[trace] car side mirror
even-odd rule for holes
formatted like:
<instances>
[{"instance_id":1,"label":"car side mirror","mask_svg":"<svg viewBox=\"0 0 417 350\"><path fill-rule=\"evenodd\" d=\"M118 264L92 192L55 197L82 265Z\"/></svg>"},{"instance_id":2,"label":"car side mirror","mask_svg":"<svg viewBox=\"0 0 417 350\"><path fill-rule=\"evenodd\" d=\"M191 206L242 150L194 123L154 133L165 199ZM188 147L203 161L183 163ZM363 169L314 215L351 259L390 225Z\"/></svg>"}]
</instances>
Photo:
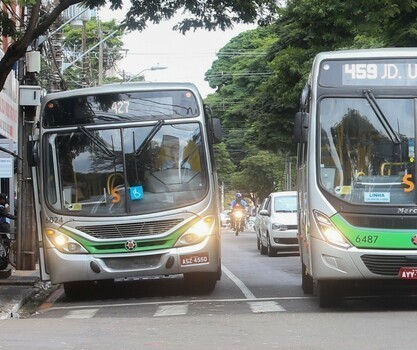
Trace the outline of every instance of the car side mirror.
<instances>
[{"instance_id":1,"label":"car side mirror","mask_svg":"<svg viewBox=\"0 0 417 350\"><path fill-rule=\"evenodd\" d=\"M268 216L269 214L268 210L264 209L260 210L259 214L264 216Z\"/></svg>"}]
</instances>

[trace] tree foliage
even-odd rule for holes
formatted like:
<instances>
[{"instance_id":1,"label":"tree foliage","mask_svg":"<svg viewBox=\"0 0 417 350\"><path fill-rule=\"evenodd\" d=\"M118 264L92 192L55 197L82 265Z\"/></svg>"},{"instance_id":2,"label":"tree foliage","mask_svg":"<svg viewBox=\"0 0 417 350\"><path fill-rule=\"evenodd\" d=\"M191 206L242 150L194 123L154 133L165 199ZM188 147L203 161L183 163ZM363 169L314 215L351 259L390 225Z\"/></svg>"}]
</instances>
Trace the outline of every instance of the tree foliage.
<instances>
[{"instance_id":1,"label":"tree foliage","mask_svg":"<svg viewBox=\"0 0 417 350\"><path fill-rule=\"evenodd\" d=\"M244 32L234 38L219 51L217 60L213 62L211 69L207 71L205 76L211 87L216 89L216 93L208 96L205 102L210 105L215 114L221 119L225 137L225 142L234 162L239 168L241 160L250 154L250 145L256 143L254 139L257 136L250 132L254 123L257 119L257 113L253 113L254 93L262 83L271 73L265 58L268 51L276 40L271 27L262 27L257 29Z\"/></svg>"},{"instance_id":2,"label":"tree foliage","mask_svg":"<svg viewBox=\"0 0 417 350\"><path fill-rule=\"evenodd\" d=\"M85 23L85 36L86 48L92 47L97 44L98 38L106 36L116 31L116 33L103 43L103 72L115 67L116 62L120 61L122 55L120 51L123 46L122 36L123 32L121 31L119 26L114 20L106 22L101 22L94 18L92 20ZM83 28L68 25L64 27L64 50L67 62L72 62L83 54L82 42ZM85 77L87 87L97 85L97 78L99 74L99 47L85 56L88 68L87 71L88 73ZM83 69L82 64L83 60L79 60L76 64L68 68L64 72L64 78L67 82L69 89L80 88L82 79Z\"/></svg>"},{"instance_id":3,"label":"tree foliage","mask_svg":"<svg viewBox=\"0 0 417 350\"><path fill-rule=\"evenodd\" d=\"M214 146L215 158L218 178L219 182L226 182L226 183L230 181L230 174L235 171L235 166L231 160L230 155L224 143L221 143Z\"/></svg>"},{"instance_id":4,"label":"tree foliage","mask_svg":"<svg viewBox=\"0 0 417 350\"><path fill-rule=\"evenodd\" d=\"M213 1L202 1L192 0L188 1L176 0L169 1L159 0L132 0L121 28L128 30L144 30L148 22L157 23L163 20L172 18L179 11L184 12L184 17L174 28L183 33L193 28L204 28L210 30L231 28L234 23L248 23L255 22L264 23L270 20L276 13L276 2L272 0L235 0ZM91 8L99 7L109 3L112 10L122 8L122 0L85 0L69 0L48 3L48 8L41 8L43 0L31 0L32 5L25 22L19 20L15 22L13 16L4 15L8 11L12 12L9 1L1 0L5 6L1 8L0 25L0 36L5 35L10 36L14 42L8 47L0 62L0 89L4 87L5 80L15 64L26 52L28 48L40 35L47 34L48 30L62 12L72 5L81 3ZM27 5L28 2L21 0L20 4ZM20 23L24 23L22 28L17 27Z\"/></svg>"},{"instance_id":5,"label":"tree foliage","mask_svg":"<svg viewBox=\"0 0 417 350\"><path fill-rule=\"evenodd\" d=\"M281 156L269 151L259 151L257 153L247 157L242 161L242 171L235 173L231 176L231 183L232 187L250 195L252 201L257 205L258 199L262 200L264 198L270 193L278 189L282 190L286 188L283 186L285 174L285 159Z\"/></svg>"},{"instance_id":6,"label":"tree foliage","mask_svg":"<svg viewBox=\"0 0 417 350\"><path fill-rule=\"evenodd\" d=\"M252 168L256 169L255 165L246 161L256 154L256 149L267 150L275 154L295 155L295 145L292 138L294 113L298 110L300 94L309 74L314 56L319 52L355 48L396 47L415 46L417 39L417 0L396 1L388 0L288 0L279 11L279 17L273 25L243 33L230 41L219 53L218 57L206 74L206 79L217 91L206 100L220 117L229 137L225 141L231 154L235 155L234 150L242 150L240 156L233 157L238 172L233 177L236 188L244 186L254 187L250 182L259 178L248 175ZM249 58L244 55L232 57L221 54L234 51L238 48L256 48L267 52L262 56ZM247 79L248 68L257 73L257 78ZM260 36L267 45L263 46L259 41ZM252 151L248 150L248 144L252 145ZM260 76L267 71L272 74ZM280 177L279 169L275 176ZM236 133L235 128L242 131Z\"/></svg>"}]
</instances>

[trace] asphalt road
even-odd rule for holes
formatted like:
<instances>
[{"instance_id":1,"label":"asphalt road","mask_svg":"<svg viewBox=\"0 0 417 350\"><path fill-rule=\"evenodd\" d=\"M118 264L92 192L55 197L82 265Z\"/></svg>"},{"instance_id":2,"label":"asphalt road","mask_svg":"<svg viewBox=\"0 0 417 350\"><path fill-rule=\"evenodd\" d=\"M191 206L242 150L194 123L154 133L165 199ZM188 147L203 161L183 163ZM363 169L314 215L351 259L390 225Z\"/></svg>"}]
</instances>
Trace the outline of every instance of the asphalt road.
<instances>
[{"instance_id":1,"label":"asphalt road","mask_svg":"<svg viewBox=\"0 0 417 350\"><path fill-rule=\"evenodd\" d=\"M102 291L93 297L75 302L67 300L61 289L57 290L46 303L35 309L28 307L20 313L22 319L3 323L0 335L0 348L12 348L109 349L269 349L390 349L394 348L415 349L410 327L416 319L417 303L415 297L373 296L346 298L338 308L321 310L314 296L306 296L301 292L300 263L298 255L262 256L256 248L255 233L247 231L236 237L231 231L224 230L222 251L223 275L214 292L208 295L187 295L182 286L182 278L152 279L134 281L118 284L110 290Z\"/></svg>"}]
</instances>

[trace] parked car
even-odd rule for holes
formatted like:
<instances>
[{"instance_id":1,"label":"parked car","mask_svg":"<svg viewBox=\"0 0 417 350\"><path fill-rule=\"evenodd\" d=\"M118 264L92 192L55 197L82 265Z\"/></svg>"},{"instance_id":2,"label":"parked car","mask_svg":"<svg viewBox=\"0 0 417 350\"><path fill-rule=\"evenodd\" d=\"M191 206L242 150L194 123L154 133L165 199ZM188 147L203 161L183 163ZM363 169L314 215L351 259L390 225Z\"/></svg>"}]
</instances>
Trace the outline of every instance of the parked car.
<instances>
[{"instance_id":1,"label":"parked car","mask_svg":"<svg viewBox=\"0 0 417 350\"><path fill-rule=\"evenodd\" d=\"M246 221L246 228L249 230L254 230L255 220L256 217L254 216L249 216Z\"/></svg>"},{"instance_id":2,"label":"parked car","mask_svg":"<svg viewBox=\"0 0 417 350\"><path fill-rule=\"evenodd\" d=\"M270 194L259 213L262 218L260 222L260 253L270 256L275 256L278 251L299 251L297 235L298 230L297 219L297 191L284 191L282 192L275 192Z\"/></svg>"},{"instance_id":3,"label":"parked car","mask_svg":"<svg viewBox=\"0 0 417 350\"><path fill-rule=\"evenodd\" d=\"M268 198L265 198L261 203L258 208L257 211L254 222L254 230L256 234L257 238L257 249L260 250L260 228L262 219L266 216L264 216L260 215L260 211L264 208Z\"/></svg>"},{"instance_id":4,"label":"parked car","mask_svg":"<svg viewBox=\"0 0 417 350\"><path fill-rule=\"evenodd\" d=\"M228 227L230 224L230 215L231 210L225 210L220 213L221 226L224 227Z\"/></svg>"}]
</instances>

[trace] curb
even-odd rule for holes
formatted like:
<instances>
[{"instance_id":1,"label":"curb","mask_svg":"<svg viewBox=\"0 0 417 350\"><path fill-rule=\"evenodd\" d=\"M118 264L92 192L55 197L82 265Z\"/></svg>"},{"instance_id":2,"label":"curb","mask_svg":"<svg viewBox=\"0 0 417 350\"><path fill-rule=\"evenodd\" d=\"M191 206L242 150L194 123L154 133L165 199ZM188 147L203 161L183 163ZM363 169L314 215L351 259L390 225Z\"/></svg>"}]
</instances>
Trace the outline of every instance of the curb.
<instances>
[{"instance_id":1,"label":"curb","mask_svg":"<svg viewBox=\"0 0 417 350\"><path fill-rule=\"evenodd\" d=\"M13 318L18 319L19 317L18 311L35 293L36 295L37 288L34 287L29 289L25 289L21 292L19 296L21 298L13 300L4 305L3 305L2 309L0 313L0 320L13 319Z\"/></svg>"}]
</instances>

